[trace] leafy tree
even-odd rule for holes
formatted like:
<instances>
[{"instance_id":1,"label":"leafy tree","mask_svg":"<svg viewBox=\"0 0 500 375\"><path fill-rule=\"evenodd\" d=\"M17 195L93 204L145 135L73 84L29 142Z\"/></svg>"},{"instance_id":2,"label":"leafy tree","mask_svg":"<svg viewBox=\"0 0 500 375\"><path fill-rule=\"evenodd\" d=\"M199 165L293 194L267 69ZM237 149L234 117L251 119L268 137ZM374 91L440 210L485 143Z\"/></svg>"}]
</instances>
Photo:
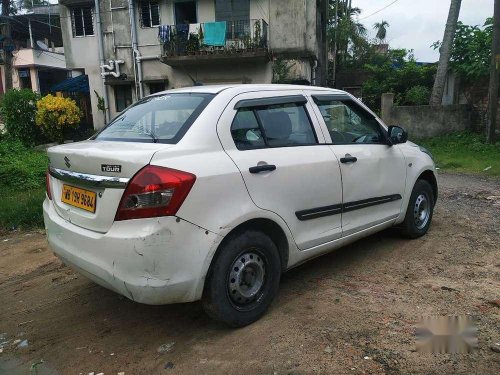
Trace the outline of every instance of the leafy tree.
<instances>
[{"instance_id":1,"label":"leafy tree","mask_svg":"<svg viewBox=\"0 0 500 375\"><path fill-rule=\"evenodd\" d=\"M12 89L7 91L3 97L2 104L0 111L3 120L7 131L7 138L18 140L27 146L32 146L36 141L40 133L35 125L36 102L39 98L38 94L28 89Z\"/></svg>"},{"instance_id":2,"label":"leafy tree","mask_svg":"<svg viewBox=\"0 0 500 375\"><path fill-rule=\"evenodd\" d=\"M369 78L363 83L363 101L376 110L380 109L381 94L391 92L395 94L395 102L399 105L406 105L423 104L415 99L418 90L421 96L425 88L431 89L435 72L435 65L425 65L417 63L411 50L399 49L391 49L387 55L379 54L374 55L369 63L365 65L365 69L369 74Z\"/></svg>"},{"instance_id":3,"label":"leafy tree","mask_svg":"<svg viewBox=\"0 0 500 375\"><path fill-rule=\"evenodd\" d=\"M378 40L379 38L379 43L381 44L385 41L387 32L387 28L390 26L387 21L382 20L381 22L378 22L373 25L374 29L377 30L376 37Z\"/></svg>"},{"instance_id":4,"label":"leafy tree","mask_svg":"<svg viewBox=\"0 0 500 375\"><path fill-rule=\"evenodd\" d=\"M336 41L335 57L338 66L351 65L357 62L363 61L364 57L371 47L367 39L367 28L355 19L361 14L361 9L357 8L350 8L347 3L340 2L337 10L337 18L335 18L335 10L336 6L334 2L330 2L330 17L327 30L327 38L332 51Z\"/></svg>"},{"instance_id":5,"label":"leafy tree","mask_svg":"<svg viewBox=\"0 0 500 375\"><path fill-rule=\"evenodd\" d=\"M450 63L453 70L459 74L466 82L471 83L479 79L486 77L489 73L489 66L491 58L492 28L493 22L493 18L488 18L482 27L476 26L466 25L459 21L457 25L456 33L451 53ZM439 49L442 43L438 41L431 46L435 49Z\"/></svg>"}]
</instances>

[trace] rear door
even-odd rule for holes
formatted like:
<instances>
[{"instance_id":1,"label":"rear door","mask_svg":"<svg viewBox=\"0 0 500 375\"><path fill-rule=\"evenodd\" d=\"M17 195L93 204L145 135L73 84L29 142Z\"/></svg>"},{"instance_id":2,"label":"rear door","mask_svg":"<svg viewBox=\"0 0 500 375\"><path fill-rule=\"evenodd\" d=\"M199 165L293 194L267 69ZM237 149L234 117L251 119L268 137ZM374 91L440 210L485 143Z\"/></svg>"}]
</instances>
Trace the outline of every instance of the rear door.
<instances>
[{"instance_id":1,"label":"rear door","mask_svg":"<svg viewBox=\"0 0 500 375\"><path fill-rule=\"evenodd\" d=\"M339 165L334 154L325 141L317 122L311 114L312 108L300 91L289 92L259 92L242 94L235 97L229 104L218 122L217 131L225 150L240 170L251 198L258 207L276 213L287 223L299 248L306 249L341 237L341 203L342 191Z\"/></svg>"},{"instance_id":2,"label":"rear door","mask_svg":"<svg viewBox=\"0 0 500 375\"><path fill-rule=\"evenodd\" d=\"M406 165L404 157L398 146L389 146L384 129L379 122L377 118L351 97L338 95L313 95L315 110L332 143L331 147L340 162L343 185L343 206L342 221L343 235L345 236L375 225L395 218L400 214L402 201L406 182Z\"/></svg>"}]
</instances>

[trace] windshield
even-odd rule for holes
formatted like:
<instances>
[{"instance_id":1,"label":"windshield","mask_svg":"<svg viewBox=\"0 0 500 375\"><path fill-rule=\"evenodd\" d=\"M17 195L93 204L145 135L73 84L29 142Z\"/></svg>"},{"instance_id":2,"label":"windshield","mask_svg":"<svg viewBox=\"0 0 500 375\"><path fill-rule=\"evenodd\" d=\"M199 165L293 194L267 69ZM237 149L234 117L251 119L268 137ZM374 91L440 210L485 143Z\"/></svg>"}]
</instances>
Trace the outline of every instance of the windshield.
<instances>
[{"instance_id":1,"label":"windshield","mask_svg":"<svg viewBox=\"0 0 500 375\"><path fill-rule=\"evenodd\" d=\"M183 94L164 94L148 97L129 107L93 138L97 140L127 141L146 142L177 143L196 119L213 97L213 94L191 94L187 93Z\"/></svg>"}]
</instances>

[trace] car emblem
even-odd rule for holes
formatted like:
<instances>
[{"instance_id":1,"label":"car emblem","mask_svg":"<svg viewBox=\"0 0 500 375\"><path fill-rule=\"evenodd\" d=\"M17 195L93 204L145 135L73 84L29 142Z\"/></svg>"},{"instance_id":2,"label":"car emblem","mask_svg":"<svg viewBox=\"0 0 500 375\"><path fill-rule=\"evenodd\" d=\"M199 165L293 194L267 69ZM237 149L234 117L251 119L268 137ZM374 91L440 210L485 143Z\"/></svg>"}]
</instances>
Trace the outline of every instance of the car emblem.
<instances>
[{"instance_id":1,"label":"car emblem","mask_svg":"<svg viewBox=\"0 0 500 375\"><path fill-rule=\"evenodd\" d=\"M102 172L106 172L121 173L121 165L115 165L101 164L101 170Z\"/></svg>"},{"instance_id":2,"label":"car emblem","mask_svg":"<svg viewBox=\"0 0 500 375\"><path fill-rule=\"evenodd\" d=\"M71 167L70 160L66 155L64 158L64 160L66 165L69 169Z\"/></svg>"}]
</instances>

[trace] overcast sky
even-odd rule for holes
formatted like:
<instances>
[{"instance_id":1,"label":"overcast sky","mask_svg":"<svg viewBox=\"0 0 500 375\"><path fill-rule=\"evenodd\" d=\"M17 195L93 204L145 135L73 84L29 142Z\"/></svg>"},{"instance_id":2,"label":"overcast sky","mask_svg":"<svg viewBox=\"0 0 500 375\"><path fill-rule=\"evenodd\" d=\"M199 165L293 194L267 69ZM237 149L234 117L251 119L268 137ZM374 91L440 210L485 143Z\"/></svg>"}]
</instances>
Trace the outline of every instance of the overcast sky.
<instances>
[{"instance_id":1,"label":"overcast sky","mask_svg":"<svg viewBox=\"0 0 500 375\"><path fill-rule=\"evenodd\" d=\"M414 49L417 61L431 62L439 60L439 54L429 46L437 40L442 40L450 3L450 0L398 0L393 4L376 14L370 15L383 8L395 0L352 0L352 5L362 10L360 20L367 28L372 39L375 35L373 24L382 20L387 21L390 26L387 33L387 40L392 48L399 48ZM487 17L492 17L494 0L462 0L459 20L466 24L475 25L482 25Z\"/></svg>"}]
</instances>

